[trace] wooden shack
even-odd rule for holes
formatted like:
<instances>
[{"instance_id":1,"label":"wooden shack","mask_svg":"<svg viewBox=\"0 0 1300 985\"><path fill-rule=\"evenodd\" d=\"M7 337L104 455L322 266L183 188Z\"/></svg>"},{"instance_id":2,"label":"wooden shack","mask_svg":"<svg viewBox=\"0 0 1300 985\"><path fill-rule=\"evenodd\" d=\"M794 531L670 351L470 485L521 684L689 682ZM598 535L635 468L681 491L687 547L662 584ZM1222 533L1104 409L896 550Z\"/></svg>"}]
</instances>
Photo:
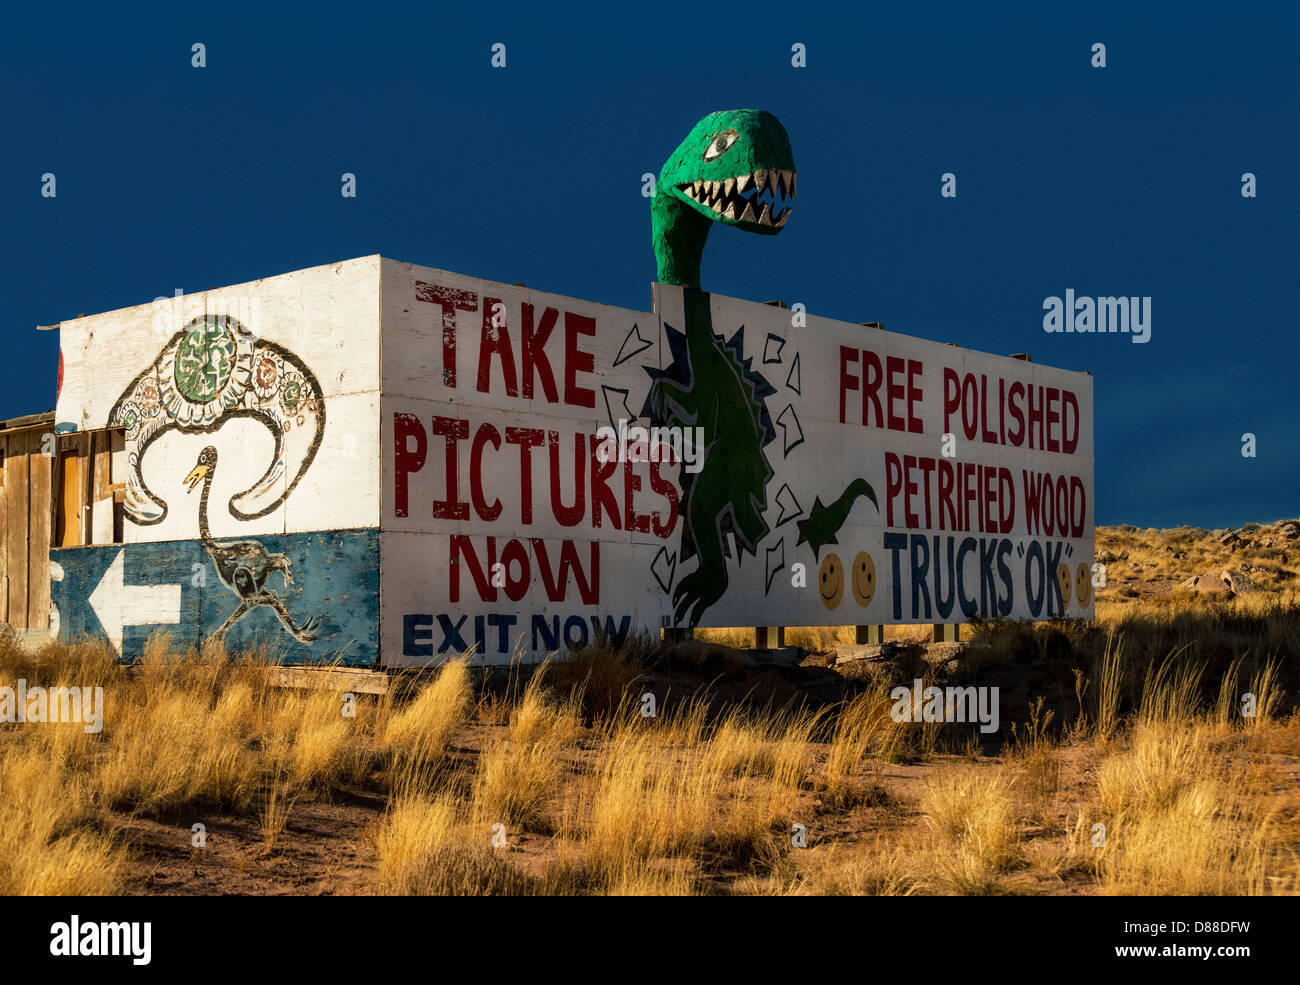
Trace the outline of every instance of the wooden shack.
<instances>
[{"instance_id":1,"label":"wooden shack","mask_svg":"<svg viewBox=\"0 0 1300 985\"><path fill-rule=\"evenodd\" d=\"M0 511L0 578L3 584L0 600L1 620L24 636L48 633L50 626L49 554L57 509L52 497L53 457L49 452L54 426L53 411L0 422L0 491L3 497L3 507Z\"/></svg>"},{"instance_id":2,"label":"wooden shack","mask_svg":"<svg viewBox=\"0 0 1300 985\"><path fill-rule=\"evenodd\" d=\"M119 543L122 537L122 484L113 482L114 451L120 463L124 439L120 428L56 434L54 411L0 421L0 565L0 620L29 642L39 642L57 633L57 615L52 620L50 549Z\"/></svg>"}]
</instances>

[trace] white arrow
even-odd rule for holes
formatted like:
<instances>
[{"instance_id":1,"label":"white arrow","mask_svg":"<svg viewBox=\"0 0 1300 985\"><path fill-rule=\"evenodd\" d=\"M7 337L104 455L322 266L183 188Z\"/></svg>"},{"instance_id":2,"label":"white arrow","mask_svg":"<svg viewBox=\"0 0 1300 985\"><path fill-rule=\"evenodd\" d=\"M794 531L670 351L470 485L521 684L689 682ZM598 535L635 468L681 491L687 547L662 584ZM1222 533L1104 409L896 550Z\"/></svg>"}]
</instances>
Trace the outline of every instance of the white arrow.
<instances>
[{"instance_id":1,"label":"white arrow","mask_svg":"<svg viewBox=\"0 0 1300 985\"><path fill-rule=\"evenodd\" d=\"M180 620L181 588L179 584L148 585L140 586L124 585L124 548L117 554L90 595L89 602L111 643L120 655L124 626L135 625L178 624Z\"/></svg>"}]
</instances>

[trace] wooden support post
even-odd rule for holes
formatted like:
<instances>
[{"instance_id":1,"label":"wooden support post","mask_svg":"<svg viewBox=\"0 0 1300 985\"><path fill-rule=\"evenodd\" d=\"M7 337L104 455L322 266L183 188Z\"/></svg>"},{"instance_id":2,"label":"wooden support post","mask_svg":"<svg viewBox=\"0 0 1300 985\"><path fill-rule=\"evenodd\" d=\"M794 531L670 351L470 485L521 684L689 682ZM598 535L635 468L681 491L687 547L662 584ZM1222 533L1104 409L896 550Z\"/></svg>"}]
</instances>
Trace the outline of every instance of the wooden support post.
<instances>
[{"instance_id":1,"label":"wooden support post","mask_svg":"<svg viewBox=\"0 0 1300 985\"><path fill-rule=\"evenodd\" d=\"M694 630L690 628L663 627L662 632L664 641L672 643L679 643L688 641L694 639Z\"/></svg>"},{"instance_id":2,"label":"wooden support post","mask_svg":"<svg viewBox=\"0 0 1300 985\"><path fill-rule=\"evenodd\" d=\"M856 644L884 644L884 625L871 625L861 626L856 626Z\"/></svg>"},{"instance_id":3,"label":"wooden support post","mask_svg":"<svg viewBox=\"0 0 1300 985\"><path fill-rule=\"evenodd\" d=\"M960 642L960 634L961 624L933 624L933 642L937 643L944 642Z\"/></svg>"},{"instance_id":4,"label":"wooden support post","mask_svg":"<svg viewBox=\"0 0 1300 985\"><path fill-rule=\"evenodd\" d=\"M777 649L785 647L785 627L754 627L756 649Z\"/></svg>"}]
</instances>

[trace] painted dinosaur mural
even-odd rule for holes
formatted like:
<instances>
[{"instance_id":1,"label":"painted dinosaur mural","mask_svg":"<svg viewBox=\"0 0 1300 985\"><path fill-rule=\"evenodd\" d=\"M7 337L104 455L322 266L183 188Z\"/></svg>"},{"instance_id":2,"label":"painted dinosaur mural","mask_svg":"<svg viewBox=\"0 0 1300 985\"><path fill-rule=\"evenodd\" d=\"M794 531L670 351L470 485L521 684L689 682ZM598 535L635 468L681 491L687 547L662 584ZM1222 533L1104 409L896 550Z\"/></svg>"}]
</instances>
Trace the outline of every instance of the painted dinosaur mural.
<instances>
[{"instance_id":1,"label":"painted dinosaur mural","mask_svg":"<svg viewBox=\"0 0 1300 985\"><path fill-rule=\"evenodd\" d=\"M829 505L823 505L818 496L807 518L797 521L798 537L797 544L808 543L816 558L820 559L821 548L828 544L838 544L837 534L847 519L857 499L864 496L879 508L874 491L865 479L854 479L839 497Z\"/></svg>"},{"instance_id":2,"label":"painted dinosaur mural","mask_svg":"<svg viewBox=\"0 0 1300 985\"><path fill-rule=\"evenodd\" d=\"M663 369L647 368L653 381L644 411L657 426L703 427L705 458L699 474L682 473L683 521L680 560L698 557L698 565L672 588L673 613L677 625L697 626L705 612L726 593L731 539L739 553L754 555L767 532L767 484L774 474L765 449L777 438L766 400L778 391L744 356L743 325L726 341L713 330L709 294L700 290L700 268L705 243L714 222L765 235L776 235L788 222L798 183L788 135L776 116L763 110L742 109L711 113L698 123L668 159L657 180L651 206L653 243L660 282L684 288L684 332L663 324L673 361ZM876 497L864 479L858 479L835 500L836 509L821 508L800 525L800 542L832 543L858 496Z\"/></svg>"}]
</instances>

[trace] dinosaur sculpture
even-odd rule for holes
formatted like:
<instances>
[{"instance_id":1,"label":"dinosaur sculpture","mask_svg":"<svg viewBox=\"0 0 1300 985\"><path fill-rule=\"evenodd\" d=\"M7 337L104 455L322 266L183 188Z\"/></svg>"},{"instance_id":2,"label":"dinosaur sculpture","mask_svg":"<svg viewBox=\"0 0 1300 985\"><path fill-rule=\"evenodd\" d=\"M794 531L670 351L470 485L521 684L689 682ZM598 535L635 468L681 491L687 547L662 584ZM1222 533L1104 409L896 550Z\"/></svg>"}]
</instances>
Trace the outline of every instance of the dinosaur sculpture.
<instances>
[{"instance_id":1,"label":"dinosaur sculpture","mask_svg":"<svg viewBox=\"0 0 1300 985\"><path fill-rule=\"evenodd\" d=\"M263 605L270 607L293 638L302 643L311 643L317 639L316 631L321 621L320 617L312 617L300 626L296 624L278 593L268 588L266 583L276 571L282 575L286 588L294 583L289 560L285 554L269 552L258 540L216 541L212 538L207 513L210 490L218 458L216 448L207 445L201 452L194 467L184 480L190 493L202 481L199 509L200 541L214 563L219 580L240 599L239 605L211 638L215 643L223 640L229 629L251 609Z\"/></svg>"},{"instance_id":2,"label":"dinosaur sculpture","mask_svg":"<svg viewBox=\"0 0 1300 985\"><path fill-rule=\"evenodd\" d=\"M765 533L766 486L773 473L764 449L776 436L764 399L776 391L743 357L743 327L728 342L713 333L708 294L699 290L701 256L710 229L714 221L770 236L780 231L788 220L796 182L792 152L785 130L772 114L757 110L717 111L701 120L663 166L651 204L654 245L660 282L684 287L685 333L664 324L673 360L666 369L649 369L652 383L645 410L655 424L702 428L705 451L700 473L683 473L683 531L680 555L683 560L698 556L698 565L672 590L675 622L696 626L704 612L724 594L728 585L726 537L731 536L738 551L754 552Z\"/></svg>"},{"instance_id":3,"label":"dinosaur sculpture","mask_svg":"<svg viewBox=\"0 0 1300 985\"><path fill-rule=\"evenodd\" d=\"M269 429L275 442L272 460L256 484L231 498L228 509L239 520L252 520L273 512L291 494L311 464L321 444L325 423L324 403L317 378L299 358L280 345L256 337L234 317L207 314L194 319L168 341L153 362L132 381L109 412L107 426L124 428L128 466L124 508L127 518L139 526L161 523L168 513L168 505L147 486L140 469L149 446L173 428L185 433L211 433L231 419L241 417L256 419Z\"/></svg>"},{"instance_id":4,"label":"dinosaur sculpture","mask_svg":"<svg viewBox=\"0 0 1300 985\"><path fill-rule=\"evenodd\" d=\"M774 115L763 110L733 110L711 113L697 124L662 167L651 202L653 241L660 283L699 289L701 256L712 224L718 222L757 234L774 235L784 228L793 208L787 202L796 195L796 181L793 156L786 131Z\"/></svg>"},{"instance_id":5,"label":"dinosaur sculpture","mask_svg":"<svg viewBox=\"0 0 1300 985\"><path fill-rule=\"evenodd\" d=\"M657 425L702 428L705 450L699 473L683 472L681 560L698 557L698 565L672 589L675 623L695 627L707 609L722 597L728 586L729 537L740 551L755 555L759 541L768 534L766 487L774 472L764 450L777 436L765 400L777 390L744 357L743 325L726 341L713 330L709 294L700 290L700 264L708 234L714 222L772 236L787 224L797 183L792 151L783 125L769 112L746 109L711 113L698 123L662 167L651 202L653 244L660 283L683 287L684 332L663 324L672 359L666 368L646 368L653 380L643 412ZM876 499L865 479L856 479L829 509L822 505L799 541L832 542L858 495Z\"/></svg>"}]
</instances>

